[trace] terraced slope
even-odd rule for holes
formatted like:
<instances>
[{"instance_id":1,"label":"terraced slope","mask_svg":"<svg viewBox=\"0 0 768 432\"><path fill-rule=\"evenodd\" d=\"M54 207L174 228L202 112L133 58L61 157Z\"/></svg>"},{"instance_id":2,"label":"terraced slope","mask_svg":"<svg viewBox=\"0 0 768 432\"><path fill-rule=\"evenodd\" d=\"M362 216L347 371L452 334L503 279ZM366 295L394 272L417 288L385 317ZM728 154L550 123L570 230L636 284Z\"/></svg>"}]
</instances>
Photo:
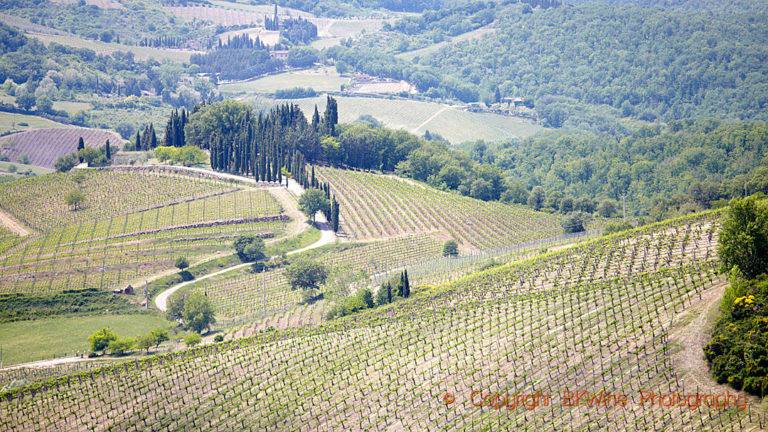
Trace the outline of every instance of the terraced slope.
<instances>
[{"instance_id":1,"label":"terraced slope","mask_svg":"<svg viewBox=\"0 0 768 432\"><path fill-rule=\"evenodd\" d=\"M713 274L718 213L707 214L601 240L472 277L388 306L312 328L260 333L256 336L121 364L62 378L4 395L0 404L0 426L5 430L93 429L98 430L150 429L161 430L488 430L756 430L760 425L755 409L668 407L640 401L640 390L690 394L698 387L676 372L668 339L671 318L699 303L702 294L722 288L721 279ZM628 396L625 406L613 408L563 403L565 390ZM547 405L541 397L537 407L512 405L520 392L550 394ZM708 389L700 385L698 391L706 394Z\"/></svg>"},{"instance_id":2,"label":"terraced slope","mask_svg":"<svg viewBox=\"0 0 768 432\"><path fill-rule=\"evenodd\" d=\"M510 206L496 202L486 202L437 190L405 180L376 174L320 167L316 169L317 176L324 181L330 183L332 191L340 202L340 225L343 233L358 239L384 238L406 234L436 231L445 239L454 238L466 249L489 249L557 235L563 232L556 216L531 210L520 206Z\"/></svg>"}]
</instances>

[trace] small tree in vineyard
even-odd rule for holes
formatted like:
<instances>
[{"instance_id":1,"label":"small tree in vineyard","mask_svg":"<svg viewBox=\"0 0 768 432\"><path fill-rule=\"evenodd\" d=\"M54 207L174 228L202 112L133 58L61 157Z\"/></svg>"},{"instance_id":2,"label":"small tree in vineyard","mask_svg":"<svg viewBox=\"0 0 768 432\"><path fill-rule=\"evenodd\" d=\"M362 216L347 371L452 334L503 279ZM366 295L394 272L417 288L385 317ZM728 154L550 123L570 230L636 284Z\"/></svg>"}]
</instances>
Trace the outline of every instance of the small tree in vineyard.
<instances>
[{"instance_id":1,"label":"small tree in vineyard","mask_svg":"<svg viewBox=\"0 0 768 432\"><path fill-rule=\"evenodd\" d=\"M200 293L192 293L185 301L182 315L184 323L189 328L198 333L202 333L202 331L207 329L211 324L215 323L214 312L212 307L207 297Z\"/></svg>"},{"instance_id":2,"label":"small tree in vineyard","mask_svg":"<svg viewBox=\"0 0 768 432\"><path fill-rule=\"evenodd\" d=\"M67 193L64 199L66 204L76 211L82 204L85 200L85 196L83 192L78 189L74 189Z\"/></svg>"},{"instance_id":3,"label":"small tree in vineyard","mask_svg":"<svg viewBox=\"0 0 768 432\"><path fill-rule=\"evenodd\" d=\"M452 239L445 242L443 247L443 251L442 252L443 256L454 256L458 255L458 243L454 240Z\"/></svg>"}]
</instances>

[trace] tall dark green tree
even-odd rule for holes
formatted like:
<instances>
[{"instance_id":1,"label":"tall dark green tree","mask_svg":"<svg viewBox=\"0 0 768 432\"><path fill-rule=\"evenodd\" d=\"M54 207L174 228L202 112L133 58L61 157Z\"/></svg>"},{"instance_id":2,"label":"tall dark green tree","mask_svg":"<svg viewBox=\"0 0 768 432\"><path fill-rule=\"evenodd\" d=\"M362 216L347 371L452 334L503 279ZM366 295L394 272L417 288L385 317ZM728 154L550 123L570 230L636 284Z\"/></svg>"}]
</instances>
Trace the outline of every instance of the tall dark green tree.
<instances>
[{"instance_id":1,"label":"tall dark green tree","mask_svg":"<svg viewBox=\"0 0 768 432\"><path fill-rule=\"evenodd\" d=\"M331 208L331 225L334 232L338 232L339 226L339 204L335 197L334 197L332 201Z\"/></svg>"},{"instance_id":2,"label":"tall dark green tree","mask_svg":"<svg viewBox=\"0 0 768 432\"><path fill-rule=\"evenodd\" d=\"M110 143L109 139L107 139L105 145L105 156L107 160L111 160L111 150Z\"/></svg>"},{"instance_id":3,"label":"tall dark green tree","mask_svg":"<svg viewBox=\"0 0 768 432\"><path fill-rule=\"evenodd\" d=\"M325 132L327 135L334 136L335 134L335 128L338 123L338 109L337 102L332 96L327 96L327 100L326 107L324 115L323 120L325 127Z\"/></svg>"},{"instance_id":4,"label":"tall dark green tree","mask_svg":"<svg viewBox=\"0 0 768 432\"><path fill-rule=\"evenodd\" d=\"M82 137L79 137L77 148L77 152L78 152L86 147L85 146L84 141ZM83 160L82 156L79 156L79 162L82 163L83 161Z\"/></svg>"}]
</instances>

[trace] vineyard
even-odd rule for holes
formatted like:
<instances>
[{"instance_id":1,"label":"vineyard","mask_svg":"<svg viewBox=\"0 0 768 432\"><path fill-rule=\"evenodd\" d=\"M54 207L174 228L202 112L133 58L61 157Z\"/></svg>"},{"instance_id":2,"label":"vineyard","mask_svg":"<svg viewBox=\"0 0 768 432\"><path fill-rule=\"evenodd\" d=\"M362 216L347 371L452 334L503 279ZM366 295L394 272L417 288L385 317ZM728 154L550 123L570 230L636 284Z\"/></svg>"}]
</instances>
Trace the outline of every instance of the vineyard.
<instances>
[{"instance_id":1,"label":"vineyard","mask_svg":"<svg viewBox=\"0 0 768 432\"><path fill-rule=\"evenodd\" d=\"M408 181L374 174L329 168L319 168L317 172L318 178L329 183L341 205L340 226L344 234L356 239L384 238L401 235L437 231L443 239L453 238L460 242L464 249L483 250L521 243L537 239L551 237L561 233L562 229L556 216L532 211L521 206L512 207L498 202L486 202L450 193L440 191Z\"/></svg>"},{"instance_id":2,"label":"vineyard","mask_svg":"<svg viewBox=\"0 0 768 432\"><path fill-rule=\"evenodd\" d=\"M0 405L2 427L6 430L43 429L134 429L177 430L181 429L410 430L604 430L752 430L765 427L765 418L749 409L644 405L639 398L641 388L671 393L707 392L676 373L669 336L671 318L699 303L702 295L723 286L714 271L718 213L708 213L598 240L473 276L384 307L316 326L260 333L255 336L96 369L55 379L6 395ZM472 391L485 395L551 393L552 403L529 409L522 407L477 407ZM619 407L589 406L585 401L571 406L559 399L565 390L627 394L628 404Z\"/></svg>"},{"instance_id":3,"label":"vineyard","mask_svg":"<svg viewBox=\"0 0 768 432\"><path fill-rule=\"evenodd\" d=\"M82 220L101 219L131 212L137 209L154 207L178 200L187 199L221 191L222 185L214 182L187 177L171 176L159 173L151 173L121 172L113 170L87 170L84 180L78 185L75 181L75 173L59 173L37 178L27 178L16 182L0 185L0 206L30 227L43 231L65 225L70 225ZM84 207L74 212L64 201L65 193L77 188L83 189L86 198Z\"/></svg>"},{"instance_id":4,"label":"vineyard","mask_svg":"<svg viewBox=\"0 0 768 432\"><path fill-rule=\"evenodd\" d=\"M119 135L113 132L95 129L75 128L50 128L25 131L0 138L0 155L6 156L12 161L17 161L20 155L26 155L29 159L28 164L54 169L54 164L59 157L74 153L77 149L78 141L81 136L86 146L91 147L103 147L108 139L113 146L120 146L123 140Z\"/></svg>"},{"instance_id":5,"label":"vineyard","mask_svg":"<svg viewBox=\"0 0 768 432\"><path fill-rule=\"evenodd\" d=\"M10 190L3 188L0 202L11 212L22 210L19 206L28 206L24 222L42 232L23 241L15 236L3 236L0 272L0 292L35 294L55 292L70 289L95 287L105 289L141 283L149 276L171 271L176 256L185 255L193 264L231 248L232 239L243 232L256 233L266 238L276 237L285 231L288 218L268 188L235 187L231 184L207 179L148 172L121 172L110 170L88 170L84 181L79 186L74 183L72 174L60 174L12 183ZM89 193L100 197L98 205L74 212L58 202L69 184L70 188L81 187ZM17 195L30 197L20 203L12 198Z\"/></svg>"},{"instance_id":6,"label":"vineyard","mask_svg":"<svg viewBox=\"0 0 768 432\"><path fill-rule=\"evenodd\" d=\"M193 21L191 20L205 21L224 26L239 26L246 25L255 26L260 23L263 23L264 13L260 13L217 7L191 6L170 6L164 8L169 12L186 20Z\"/></svg>"},{"instance_id":7,"label":"vineyard","mask_svg":"<svg viewBox=\"0 0 768 432\"><path fill-rule=\"evenodd\" d=\"M247 335L270 326L282 329L300 325L321 323L327 306L326 302L320 301L313 304L301 304L301 292L291 290L282 267L254 274L249 270L228 273L185 287L185 292L205 292L221 318L220 327L230 323L240 324L240 334ZM440 256L442 245L427 234L410 236L368 243L345 243L322 249L306 251L301 254L312 258L328 266L331 271L330 281L320 290L327 296L338 298L351 294L348 287L373 275L422 257Z\"/></svg>"},{"instance_id":8,"label":"vineyard","mask_svg":"<svg viewBox=\"0 0 768 432\"><path fill-rule=\"evenodd\" d=\"M89 5L93 5L103 9L126 9L118 0L85 0L85 3ZM52 2L66 4L73 4L78 2L78 0L51 0Z\"/></svg>"}]
</instances>

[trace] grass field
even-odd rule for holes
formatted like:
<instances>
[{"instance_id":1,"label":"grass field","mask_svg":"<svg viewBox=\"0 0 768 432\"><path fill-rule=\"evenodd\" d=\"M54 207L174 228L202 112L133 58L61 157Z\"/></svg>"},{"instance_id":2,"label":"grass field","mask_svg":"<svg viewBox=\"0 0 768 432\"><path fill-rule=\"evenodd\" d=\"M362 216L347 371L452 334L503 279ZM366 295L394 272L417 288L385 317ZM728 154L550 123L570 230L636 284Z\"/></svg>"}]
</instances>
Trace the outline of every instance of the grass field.
<instances>
[{"instance_id":1,"label":"grass field","mask_svg":"<svg viewBox=\"0 0 768 432\"><path fill-rule=\"evenodd\" d=\"M13 162L8 162L0 161L0 171L8 172L10 165L15 165L17 168L17 172L32 171L35 175L40 176L47 174L53 173L55 170L50 169L38 166L29 165L21 164Z\"/></svg>"},{"instance_id":2,"label":"grass field","mask_svg":"<svg viewBox=\"0 0 768 432\"><path fill-rule=\"evenodd\" d=\"M33 129L48 128L68 128L72 126L51 121L40 117L27 115L3 112L0 112L0 134L5 134L9 132L19 132Z\"/></svg>"},{"instance_id":3,"label":"grass field","mask_svg":"<svg viewBox=\"0 0 768 432\"><path fill-rule=\"evenodd\" d=\"M127 51L132 52L137 60L147 60L152 58L160 62L164 60L180 63L188 63L191 56L196 51L192 51L146 47L132 46L113 43L109 43L93 40L89 40L74 36L69 35L65 36L36 33L27 33L27 35L47 44L54 42L78 48L87 48L92 50L99 54L110 54L116 51Z\"/></svg>"},{"instance_id":4,"label":"grass field","mask_svg":"<svg viewBox=\"0 0 768 432\"><path fill-rule=\"evenodd\" d=\"M103 327L111 327L119 337L133 337L144 334L157 327L166 327L173 325L163 317L149 314L106 315L69 317L26 321L20 321L0 324L0 344L3 348L3 362L5 366L74 354L76 352L84 352L89 349L88 336Z\"/></svg>"},{"instance_id":5,"label":"grass field","mask_svg":"<svg viewBox=\"0 0 768 432\"><path fill-rule=\"evenodd\" d=\"M527 120L493 114L467 112L450 106L436 103L394 99L351 97L336 97L338 102L340 122L352 122L367 113L391 128L402 129L422 136L425 131L436 132L453 143L483 139L487 141L498 141L516 137L530 136L541 130L540 127ZM304 99L293 101L299 105L306 115L310 116L316 103L320 112L324 110L326 97Z\"/></svg>"},{"instance_id":6,"label":"grass field","mask_svg":"<svg viewBox=\"0 0 768 432\"><path fill-rule=\"evenodd\" d=\"M258 94L268 94L272 93L276 90L298 87L310 87L319 92L336 92L340 91L341 85L348 84L350 79L339 76L332 68L318 68L316 69L284 73L269 76L255 80L241 83L224 84L219 87L222 93L226 96L234 96Z\"/></svg>"},{"instance_id":7,"label":"grass field","mask_svg":"<svg viewBox=\"0 0 768 432\"><path fill-rule=\"evenodd\" d=\"M66 101L54 101L53 105L53 109L66 111L70 115L74 114L79 111L86 111L91 109L92 105L88 102Z\"/></svg>"}]
</instances>

